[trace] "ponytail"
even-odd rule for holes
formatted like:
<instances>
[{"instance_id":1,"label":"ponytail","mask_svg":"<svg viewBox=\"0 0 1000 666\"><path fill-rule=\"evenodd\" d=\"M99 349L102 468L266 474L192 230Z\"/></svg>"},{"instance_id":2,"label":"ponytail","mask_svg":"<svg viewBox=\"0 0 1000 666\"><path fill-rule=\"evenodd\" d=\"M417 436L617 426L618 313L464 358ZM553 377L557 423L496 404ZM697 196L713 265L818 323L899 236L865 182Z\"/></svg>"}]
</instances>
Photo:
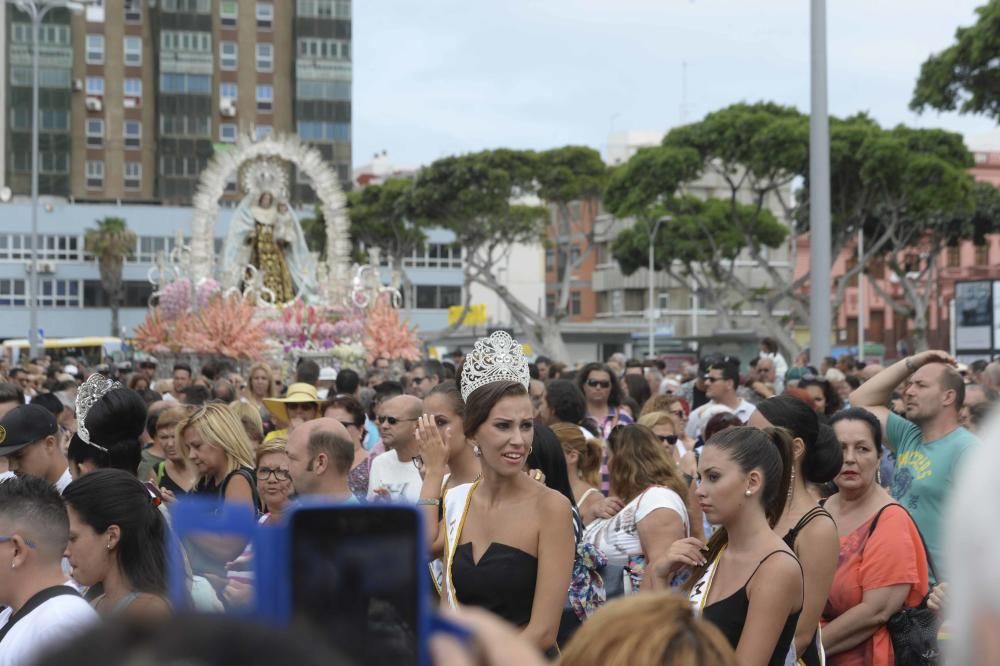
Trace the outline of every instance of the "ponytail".
<instances>
[{"instance_id":1,"label":"ponytail","mask_svg":"<svg viewBox=\"0 0 1000 666\"><path fill-rule=\"evenodd\" d=\"M600 469L603 452L603 446L600 440L593 438L587 438L585 441L585 447L581 455L578 467L584 481L594 487L598 487L600 483Z\"/></svg>"},{"instance_id":2,"label":"ponytail","mask_svg":"<svg viewBox=\"0 0 1000 666\"><path fill-rule=\"evenodd\" d=\"M790 487L793 462L792 445L792 436L785 428L769 427L762 431L769 437L779 453L781 461L780 483L771 483L766 477L764 486L765 492L764 501L765 513L772 528L778 523L785 508Z\"/></svg>"}]
</instances>

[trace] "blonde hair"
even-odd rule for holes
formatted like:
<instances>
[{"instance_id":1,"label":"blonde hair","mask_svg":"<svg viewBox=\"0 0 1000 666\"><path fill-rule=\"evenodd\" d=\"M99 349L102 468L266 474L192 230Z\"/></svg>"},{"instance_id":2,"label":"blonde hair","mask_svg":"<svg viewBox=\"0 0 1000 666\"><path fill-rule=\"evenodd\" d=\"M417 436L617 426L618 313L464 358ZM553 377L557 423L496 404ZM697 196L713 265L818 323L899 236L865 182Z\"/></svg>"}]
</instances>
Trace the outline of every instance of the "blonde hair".
<instances>
[{"instance_id":1,"label":"blonde hair","mask_svg":"<svg viewBox=\"0 0 1000 666\"><path fill-rule=\"evenodd\" d=\"M603 447L601 441L591 437L585 437L583 431L579 425L561 422L550 426L551 430L555 433L562 446L564 453L574 452L578 454L577 468L583 480L592 486L597 487L600 482L600 470Z\"/></svg>"},{"instance_id":2,"label":"blonde hair","mask_svg":"<svg viewBox=\"0 0 1000 666\"><path fill-rule=\"evenodd\" d=\"M679 396L670 394L658 394L649 399L643 407L640 413L640 418L648 414L656 412L667 412L670 406L676 403L680 403L681 399Z\"/></svg>"},{"instance_id":3,"label":"blonde hair","mask_svg":"<svg viewBox=\"0 0 1000 666\"><path fill-rule=\"evenodd\" d=\"M261 459L266 455L279 453L287 455L286 444L287 446L287 438L283 437L275 437L269 441L260 445L257 450L256 455L256 462L259 467Z\"/></svg>"},{"instance_id":4,"label":"blonde hair","mask_svg":"<svg viewBox=\"0 0 1000 666\"><path fill-rule=\"evenodd\" d=\"M737 656L721 631L711 623L695 616L687 599L670 590L626 596L609 602L580 627L563 651L559 664L577 666L660 666L667 663L673 666L738 666Z\"/></svg>"},{"instance_id":5,"label":"blonde hair","mask_svg":"<svg viewBox=\"0 0 1000 666\"><path fill-rule=\"evenodd\" d=\"M680 422L674 415L664 411L655 411L642 414L639 419L638 423L651 429L666 424L670 424L674 430L674 434L679 436L683 434L682 428Z\"/></svg>"},{"instance_id":6,"label":"blonde hair","mask_svg":"<svg viewBox=\"0 0 1000 666\"><path fill-rule=\"evenodd\" d=\"M264 437L263 428L263 422L258 408L246 402L240 401L234 401L228 405L231 412L240 420L241 424L245 431L247 436L254 444L259 446Z\"/></svg>"},{"instance_id":7,"label":"blonde hair","mask_svg":"<svg viewBox=\"0 0 1000 666\"><path fill-rule=\"evenodd\" d=\"M189 413L187 409L183 407L169 407L161 412L157 417L155 430L158 432L163 429L176 429L177 425L186 418Z\"/></svg>"},{"instance_id":8,"label":"blonde hair","mask_svg":"<svg viewBox=\"0 0 1000 666\"><path fill-rule=\"evenodd\" d=\"M205 442L217 446L225 452L227 463L227 474L241 467L255 468L255 454L239 419L224 405L216 403L208 403L197 410L178 424L177 434L186 458L187 456L187 444L183 435L190 428L196 429Z\"/></svg>"},{"instance_id":9,"label":"blonde hair","mask_svg":"<svg viewBox=\"0 0 1000 666\"><path fill-rule=\"evenodd\" d=\"M252 365L247 376L247 389L249 393L253 394L253 388L252 384L253 378L253 374L258 370L264 371L268 379L268 388L264 398L270 398L275 397L274 374L270 366L264 363L259 362Z\"/></svg>"},{"instance_id":10,"label":"blonde hair","mask_svg":"<svg viewBox=\"0 0 1000 666\"><path fill-rule=\"evenodd\" d=\"M682 499L686 500L688 491L674 462L653 432L646 426L635 424L625 426L620 430L613 434L609 442L609 449L613 455L609 464L609 476L612 492L627 503L649 488L655 486L663 486L677 493Z\"/></svg>"}]
</instances>

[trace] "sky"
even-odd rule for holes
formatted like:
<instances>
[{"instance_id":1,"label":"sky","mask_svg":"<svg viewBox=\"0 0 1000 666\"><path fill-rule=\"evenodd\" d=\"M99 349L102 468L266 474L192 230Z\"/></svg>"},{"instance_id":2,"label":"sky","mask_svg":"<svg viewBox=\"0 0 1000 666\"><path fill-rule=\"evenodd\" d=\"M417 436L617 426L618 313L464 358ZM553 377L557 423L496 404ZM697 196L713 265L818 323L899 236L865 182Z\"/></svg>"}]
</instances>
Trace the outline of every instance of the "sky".
<instances>
[{"instance_id":1,"label":"sky","mask_svg":"<svg viewBox=\"0 0 1000 666\"><path fill-rule=\"evenodd\" d=\"M669 129L736 102L770 100L809 111L809 0L355 0L353 7L354 100L353 115L354 164L362 165L384 149L395 166L419 166L448 155L498 147L543 149L570 144L588 145L604 152L610 132ZM907 108L920 67L927 57L951 44L957 27L975 22L974 9L985 0L829 0L828 5L829 113L840 116L866 110L882 124L940 127L973 136L997 130L994 122L982 117L912 112ZM687 62L686 97L683 93L683 62Z\"/></svg>"}]
</instances>

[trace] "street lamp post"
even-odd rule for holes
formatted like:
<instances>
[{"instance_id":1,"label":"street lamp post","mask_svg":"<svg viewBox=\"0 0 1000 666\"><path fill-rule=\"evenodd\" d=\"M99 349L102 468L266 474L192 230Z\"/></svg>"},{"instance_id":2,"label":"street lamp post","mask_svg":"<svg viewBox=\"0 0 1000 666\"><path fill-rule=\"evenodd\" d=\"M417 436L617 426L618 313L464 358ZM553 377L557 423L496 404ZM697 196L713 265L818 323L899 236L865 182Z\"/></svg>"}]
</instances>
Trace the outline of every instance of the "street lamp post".
<instances>
[{"instance_id":1,"label":"street lamp post","mask_svg":"<svg viewBox=\"0 0 1000 666\"><path fill-rule=\"evenodd\" d=\"M832 315L830 295L831 255L831 239L829 129L827 87L826 2L822 0L811 0L811 76L809 213L810 217L810 329L810 356L814 367L820 367L823 358L829 356Z\"/></svg>"},{"instance_id":2,"label":"street lamp post","mask_svg":"<svg viewBox=\"0 0 1000 666\"><path fill-rule=\"evenodd\" d=\"M655 308L654 301L655 279L654 255L655 241L659 228L662 223L671 219L668 215L657 220L649 236L648 257L648 342L648 355L650 359L655 358Z\"/></svg>"},{"instance_id":3,"label":"street lamp post","mask_svg":"<svg viewBox=\"0 0 1000 666\"><path fill-rule=\"evenodd\" d=\"M7 0L21 11L29 15L32 23L32 101L31 146L31 267L29 279L29 358L37 358L39 353L38 300L38 255L39 235L38 230L39 164L39 40L41 23L50 10L57 8L65 8L75 12L82 11L87 3L68 0Z\"/></svg>"}]
</instances>

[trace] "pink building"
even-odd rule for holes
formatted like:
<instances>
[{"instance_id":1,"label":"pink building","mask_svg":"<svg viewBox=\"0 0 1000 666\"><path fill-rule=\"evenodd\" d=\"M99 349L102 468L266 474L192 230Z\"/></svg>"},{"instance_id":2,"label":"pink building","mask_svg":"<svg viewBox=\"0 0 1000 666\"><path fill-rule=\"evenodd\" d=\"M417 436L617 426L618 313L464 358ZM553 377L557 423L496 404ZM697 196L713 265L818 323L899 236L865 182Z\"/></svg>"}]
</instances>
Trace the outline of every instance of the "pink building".
<instances>
[{"instance_id":1,"label":"pink building","mask_svg":"<svg viewBox=\"0 0 1000 666\"><path fill-rule=\"evenodd\" d=\"M1000 279L1000 234L987 236L983 245L976 245L970 239L953 248L948 248L939 258L937 283L929 312L929 344L936 348L949 349L951 332L950 309L956 281L987 279ZM909 320L896 314L868 282L876 280L887 294L901 296L903 288L891 277L892 273L886 266L876 263L864 278L865 341L885 344L888 359L896 356L897 345L902 339L912 351L912 343L908 338L910 327ZM970 140L970 149L974 153L975 165L969 172L978 180L1000 186L1000 131L994 135ZM834 314L835 346L857 345L858 299L858 281L855 277L848 286L843 304ZM857 263L857 246L852 244L842 252L833 265L832 278L837 279ZM804 236L798 239L796 277L805 273L809 266L809 238Z\"/></svg>"}]
</instances>

